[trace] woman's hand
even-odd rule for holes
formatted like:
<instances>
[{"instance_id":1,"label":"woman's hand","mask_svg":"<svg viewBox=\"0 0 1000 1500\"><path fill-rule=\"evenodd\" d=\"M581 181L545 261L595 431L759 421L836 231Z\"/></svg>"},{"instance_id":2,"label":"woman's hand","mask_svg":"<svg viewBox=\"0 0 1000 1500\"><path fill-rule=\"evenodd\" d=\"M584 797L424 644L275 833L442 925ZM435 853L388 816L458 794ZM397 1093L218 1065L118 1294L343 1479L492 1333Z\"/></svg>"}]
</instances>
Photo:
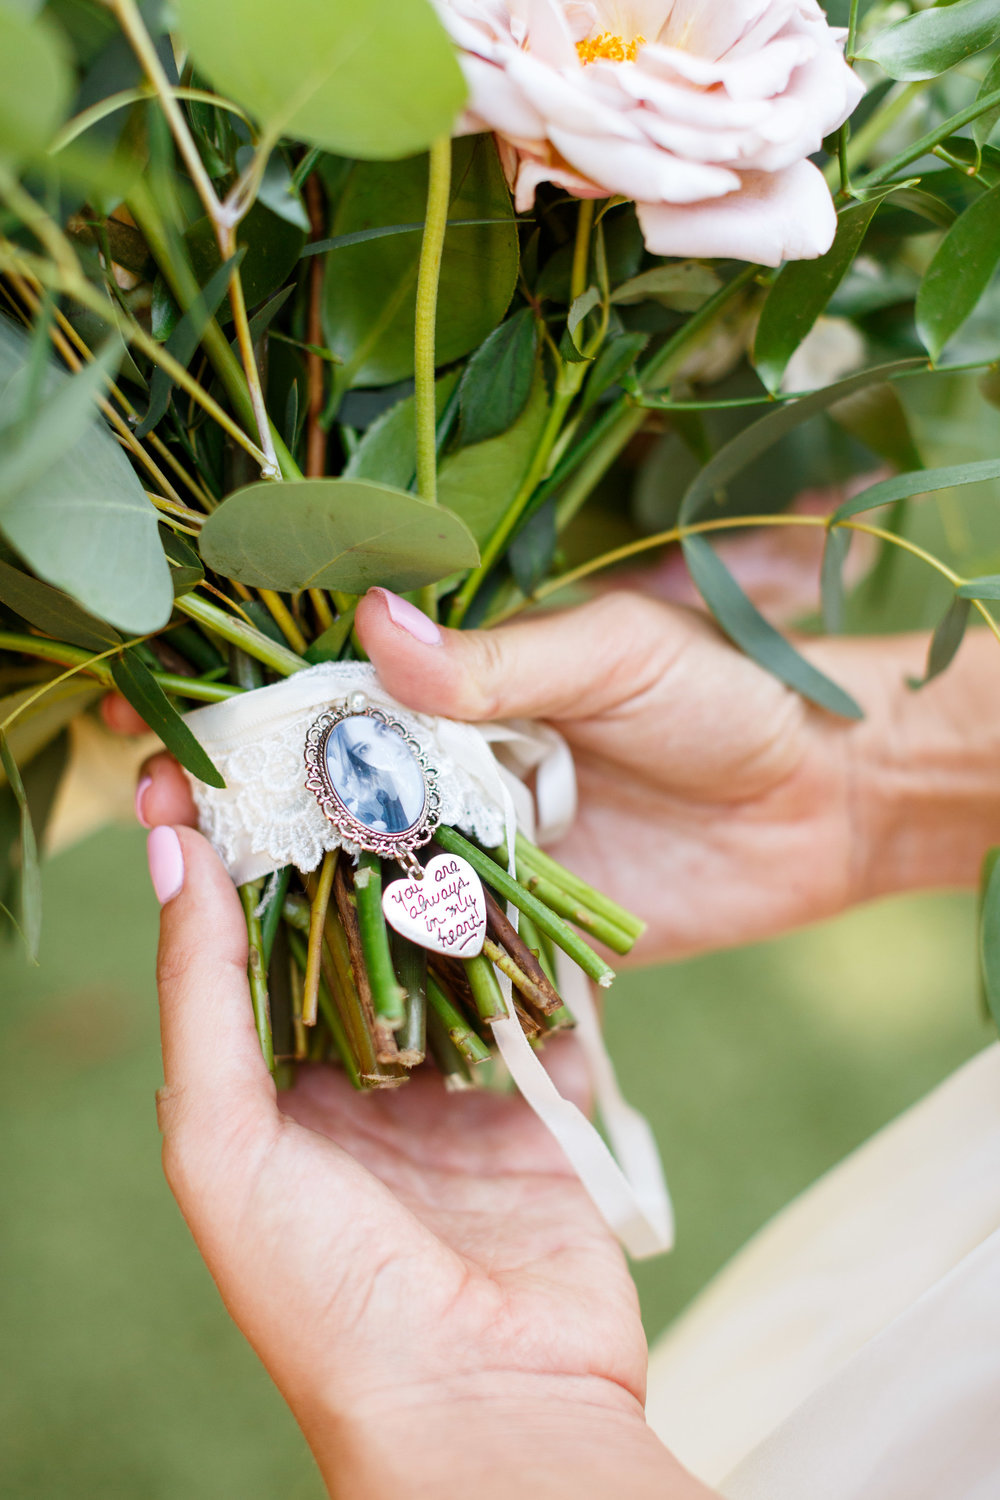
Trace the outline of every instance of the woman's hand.
<instances>
[{"instance_id":1,"label":"woman's hand","mask_svg":"<svg viewBox=\"0 0 1000 1500\"><path fill-rule=\"evenodd\" d=\"M906 686L906 675L921 676L927 645L924 635L809 642L806 655L853 692L867 713L863 723L850 723L813 708L729 644L706 617L635 593L612 592L573 610L529 618L488 632L441 631L405 601L375 588L359 603L356 630L388 691L413 709L476 721L519 716L544 718L560 729L574 752L580 788L580 815L556 856L646 920L649 930L636 953L648 961L762 938L838 912L857 901L908 887L972 883L985 846L1000 839L1000 710L991 711L989 687L1000 678L1000 652L985 632L971 633L955 667L917 695Z\"/></svg>"},{"instance_id":2,"label":"woman's hand","mask_svg":"<svg viewBox=\"0 0 1000 1500\"><path fill-rule=\"evenodd\" d=\"M277 1095L257 1045L246 975L247 943L241 903L212 848L189 827L156 826L150 836L150 871L163 906L158 969L165 1081L159 1100L166 1175L231 1314L257 1351L297 1416L336 1496L495 1497L641 1497L694 1500L709 1493L678 1467L647 1428L642 1414L646 1353L634 1288L618 1248L557 1147L519 1098L445 1093L440 1077L427 1068L398 1091L359 1097L337 1069L304 1066L293 1090ZM143 789L142 812L181 825L192 816L187 790L173 762L158 756ZM551 1049L565 1086L581 1088L573 1044Z\"/></svg>"}]
</instances>

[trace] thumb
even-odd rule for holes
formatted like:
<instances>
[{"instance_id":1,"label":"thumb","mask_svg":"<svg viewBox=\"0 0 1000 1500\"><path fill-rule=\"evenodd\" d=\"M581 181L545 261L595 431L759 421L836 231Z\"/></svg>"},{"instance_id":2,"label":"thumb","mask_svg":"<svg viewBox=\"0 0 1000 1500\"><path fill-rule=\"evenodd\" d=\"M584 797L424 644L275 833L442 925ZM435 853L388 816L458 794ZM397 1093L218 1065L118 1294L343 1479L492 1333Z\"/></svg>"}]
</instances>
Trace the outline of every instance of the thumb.
<instances>
[{"instance_id":1,"label":"thumb","mask_svg":"<svg viewBox=\"0 0 1000 1500\"><path fill-rule=\"evenodd\" d=\"M665 670L696 624L687 613L626 592L609 593L573 609L536 616L487 631L459 631L439 627L413 605L387 590L373 587L359 603L355 620L358 636L388 692L414 710L472 721L509 717L542 717L555 721L587 718L609 711L642 690Z\"/></svg>"},{"instance_id":2,"label":"thumb","mask_svg":"<svg viewBox=\"0 0 1000 1500\"><path fill-rule=\"evenodd\" d=\"M257 1041L247 975L247 933L241 903L217 855L205 839L190 828L163 826L152 829L148 842L150 873L162 910L157 968L165 1085L158 1097L166 1171L175 1193L182 1199L206 1184L219 1166L233 1167L252 1156L254 1144L267 1139L277 1119L275 1090Z\"/></svg>"}]
</instances>

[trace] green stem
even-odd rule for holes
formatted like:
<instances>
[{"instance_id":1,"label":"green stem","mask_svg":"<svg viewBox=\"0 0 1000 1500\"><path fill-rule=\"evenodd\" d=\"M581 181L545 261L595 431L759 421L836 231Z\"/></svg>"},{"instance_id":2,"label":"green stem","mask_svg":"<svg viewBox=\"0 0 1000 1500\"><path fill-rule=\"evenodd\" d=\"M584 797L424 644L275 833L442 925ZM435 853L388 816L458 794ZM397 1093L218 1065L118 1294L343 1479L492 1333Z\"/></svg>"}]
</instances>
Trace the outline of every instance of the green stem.
<instances>
[{"instance_id":1,"label":"green stem","mask_svg":"<svg viewBox=\"0 0 1000 1500\"><path fill-rule=\"evenodd\" d=\"M239 893L246 920L249 948L248 973L250 990L256 1028L262 1053L269 1070L273 1075L275 1068L275 1061L270 1019L266 967L263 953L261 923L256 913L260 892L258 882L240 886Z\"/></svg>"},{"instance_id":2,"label":"green stem","mask_svg":"<svg viewBox=\"0 0 1000 1500\"><path fill-rule=\"evenodd\" d=\"M934 147L982 114L1000 105L1000 88L978 98L974 103L936 127L877 169L863 177L854 184L855 192L867 190L880 185L889 180L899 171L933 151Z\"/></svg>"},{"instance_id":3,"label":"green stem","mask_svg":"<svg viewBox=\"0 0 1000 1500\"><path fill-rule=\"evenodd\" d=\"M587 286L587 274L589 265L590 243L594 220L596 199L582 199L579 203L571 276L571 302L581 295Z\"/></svg>"},{"instance_id":4,"label":"green stem","mask_svg":"<svg viewBox=\"0 0 1000 1500\"><path fill-rule=\"evenodd\" d=\"M318 992L318 1004L329 1029L339 1056L354 1087L359 1089L364 1088L357 1059L352 1049L345 1026L333 1002L326 981L321 977ZM304 974L307 961L306 943L299 932L289 930L288 936L290 948L299 970Z\"/></svg>"},{"instance_id":5,"label":"green stem","mask_svg":"<svg viewBox=\"0 0 1000 1500\"><path fill-rule=\"evenodd\" d=\"M288 676L309 666L307 662L257 629L192 592L176 599L175 608L223 639L234 645L283 676Z\"/></svg>"},{"instance_id":6,"label":"green stem","mask_svg":"<svg viewBox=\"0 0 1000 1500\"><path fill-rule=\"evenodd\" d=\"M398 932L391 935L391 945L396 976L406 995L406 1019L396 1038L401 1062L410 1068L422 1061L426 1052L427 956L426 950L404 938Z\"/></svg>"},{"instance_id":7,"label":"green stem","mask_svg":"<svg viewBox=\"0 0 1000 1500\"><path fill-rule=\"evenodd\" d=\"M431 975L427 978L427 998L430 1009L443 1026L449 1038L459 1053L469 1064L477 1065L489 1060L490 1051L466 1019ZM500 1015L506 1014L505 1010L501 1009Z\"/></svg>"},{"instance_id":8,"label":"green stem","mask_svg":"<svg viewBox=\"0 0 1000 1500\"><path fill-rule=\"evenodd\" d=\"M427 1017L427 1029L428 1043L434 1060L443 1076L445 1089L454 1091L467 1090L474 1087L469 1067L451 1038L447 1027L434 1007L430 1004Z\"/></svg>"},{"instance_id":9,"label":"green stem","mask_svg":"<svg viewBox=\"0 0 1000 1500\"><path fill-rule=\"evenodd\" d=\"M262 934L262 949L266 967L270 968L271 956L292 872L292 866L287 866L278 872L271 887L268 903L261 920Z\"/></svg>"},{"instance_id":10,"label":"green stem","mask_svg":"<svg viewBox=\"0 0 1000 1500\"><path fill-rule=\"evenodd\" d=\"M324 856L314 899L311 904L308 940L302 1004L302 1019L305 1026L316 1025L325 926L339 850L327 850Z\"/></svg>"},{"instance_id":11,"label":"green stem","mask_svg":"<svg viewBox=\"0 0 1000 1500\"><path fill-rule=\"evenodd\" d=\"M382 894L381 863L378 856L362 851L354 879L354 890L360 939L376 1017L393 1030L400 1029L406 1020L405 992L397 981L393 966L387 930L381 902Z\"/></svg>"},{"instance_id":12,"label":"green stem","mask_svg":"<svg viewBox=\"0 0 1000 1500\"><path fill-rule=\"evenodd\" d=\"M435 840L443 848L466 859L483 879L505 900L529 916L540 930L545 933L592 978L603 987L609 986L614 978L614 972L564 921L528 892L490 857L451 828L441 825L435 830Z\"/></svg>"},{"instance_id":13,"label":"green stem","mask_svg":"<svg viewBox=\"0 0 1000 1500\"><path fill-rule=\"evenodd\" d=\"M636 940L645 929L645 924L626 909L596 890L535 845L519 832L516 837L516 858L519 870L522 865L547 879L567 894L575 897L584 905L601 915Z\"/></svg>"},{"instance_id":14,"label":"green stem","mask_svg":"<svg viewBox=\"0 0 1000 1500\"><path fill-rule=\"evenodd\" d=\"M485 1023L506 1018L507 1011L493 965L488 958L482 954L462 962L475 1002L478 1014Z\"/></svg>"},{"instance_id":15,"label":"green stem","mask_svg":"<svg viewBox=\"0 0 1000 1500\"><path fill-rule=\"evenodd\" d=\"M436 362L435 350L438 292L451 189L451 141L448 135L435 140L430 149L428 189L425 220L418 271L414 339L415 381L416 465L417 490L421 498L432 504L437 502L437 463L435 381ZM436 619L437 597L433 585L420 590L420 603L427 614Z\"/></svg>"},{"instance_id":16,"label":"green stem","mask_svg":"<svg viewBox=\"0 0 1000 1500\"><path fill-rule=\"evenodd\" d=\"M0 648L50 661L56 664L79 667L109 689L114 687L110 666L106 660L95 659L89 651L40 637L0 631ZM186 697L195 701L218 702L238 694L242 689L227 684L156 671L152 675L165 692Z\"/></svg>"}]
</instances>

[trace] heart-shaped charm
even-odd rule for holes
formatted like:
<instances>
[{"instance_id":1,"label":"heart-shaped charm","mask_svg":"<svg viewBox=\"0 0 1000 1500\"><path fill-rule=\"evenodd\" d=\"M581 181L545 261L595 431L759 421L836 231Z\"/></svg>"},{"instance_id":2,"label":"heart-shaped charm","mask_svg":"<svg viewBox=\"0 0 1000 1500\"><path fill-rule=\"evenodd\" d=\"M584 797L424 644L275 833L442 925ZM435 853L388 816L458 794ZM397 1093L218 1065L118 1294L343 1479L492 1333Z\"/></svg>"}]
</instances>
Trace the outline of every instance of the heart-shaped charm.
<instances>
[{"instance_id":1,"label":"heart-shaped charm","mask_svg":"<svg viewBox=\"0 0 1000 1500\"><path fill-rule=\"evenodd\" d=\"M385 919L397 932L424 948L458 958L471 958L481 953L486 934L486 904L482 883L472 866L460 856L441 853L427 862L422 880L405 877L388 884L383 893L382 902Z\"/></svg>"}]
</instances>

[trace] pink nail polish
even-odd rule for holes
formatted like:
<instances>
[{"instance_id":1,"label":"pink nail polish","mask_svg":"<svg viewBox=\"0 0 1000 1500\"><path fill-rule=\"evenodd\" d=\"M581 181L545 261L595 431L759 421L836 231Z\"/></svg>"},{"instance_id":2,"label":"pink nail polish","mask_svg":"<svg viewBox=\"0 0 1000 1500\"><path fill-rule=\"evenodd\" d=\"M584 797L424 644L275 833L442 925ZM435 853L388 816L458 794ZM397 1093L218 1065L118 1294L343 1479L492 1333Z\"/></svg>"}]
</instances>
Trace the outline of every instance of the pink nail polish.
<instances>
[{"instance_id":1,"label":"pink nail polish","mask_svg":"<svg viewBox=\"0 0 1000 1500\"><path fill-rule=\"evenodd\" d=\"M173 828L163 825L152 829L147 840L147 850L150 875L156 897L162 906L178 895L182 888L184 879L184 862L179 838Z\"/></svg>"},{"instance_id":2,"label":"pink nail polish","mask_svg":"<svg viewBox=\"0 0 1000 1500\"><path fill-rule=\"evenodd\" d=\"M146 793L152 785L152 778L146 775L138 783L135 795L135 815L137 820L143 828L149 829L151 825L144 814L143 803Z\"/></svg>"},{"instance_id":3,"label":"pink nail polish","mask_svg":"<svg viewBox=\"0 0 1000 1500\"><path fill-rule=\"evenodd\" d=\"M380 594L385 601L391 620L420 643L431 645L439 645L442 640L442 635L436 624L424 613L412 604L396 594L384 588L375 588L369 591Z\"/></svg>"}]
</instances>

